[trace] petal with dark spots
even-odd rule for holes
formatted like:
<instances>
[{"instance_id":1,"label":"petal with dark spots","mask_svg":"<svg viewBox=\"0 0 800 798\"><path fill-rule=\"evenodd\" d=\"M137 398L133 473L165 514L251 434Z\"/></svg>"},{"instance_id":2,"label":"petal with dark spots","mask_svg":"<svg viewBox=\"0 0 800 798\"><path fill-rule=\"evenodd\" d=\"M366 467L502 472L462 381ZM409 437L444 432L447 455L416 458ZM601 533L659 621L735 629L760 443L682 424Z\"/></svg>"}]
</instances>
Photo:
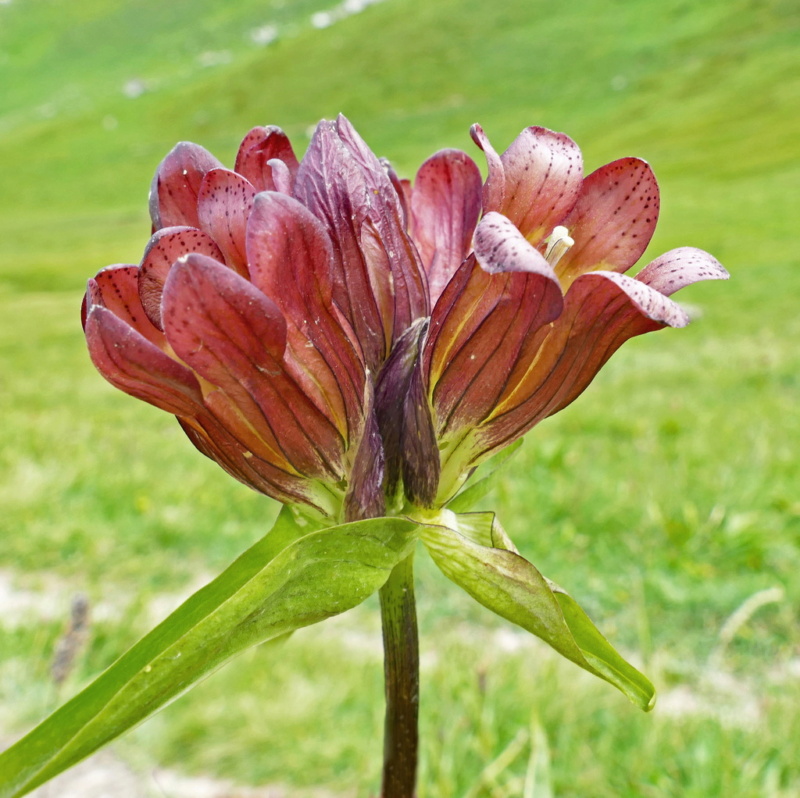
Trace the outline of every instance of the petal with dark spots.
<instances>
[{"instance_id":1,"label":"petal with dark spots","mask_svg":"<svg viewBox=\"0 0 800 798\"><path fill-rule=\"evenodd\" d=\"M573 140L566 135L540 127L529 127L521 132L501 156L504 175L504 199L500 210L513 222L532 245L537 246L572 208L579 194L583 176L583 162L580 150Z\"/></svg>"},{"instance_id":2,"label":"petal with dark spots","mask_svg":"<svg viewBox=\"0 0 800 798\"><path fill-rule=\"evenodd\" d=\"M277 306L252 284L215 260L202 255L190 254L175 264L165 285L162 306L165 333L176 354L212 385L218 386L256 429L265 423L279 444L288 462L299 474L336 481L340 478L342 443L340 435L285 371L282 361L286 343L286 323ZM212 394L205 390L207 404Z\"/></svg>"},{"instance_id":3,"label":"petal with dark spots","mask_svg":"<svg viewBox=\"0 0 800 798\"><path fill-rule=\"evenodd\" d=\"M84 304L84 325L85 315L95 305L106 307L119 318L157 346L163 348L165 341L163 334L151 323L141 302L138 290L139 267L132 265L121 264L108 267L102 270L88 282L86 298Z\"/></svg>"},{"instance_id":4,"label":"petal with dark spots","mask_svg":"<svg viewBox=\"0 0 800 798\"><path fill-rule=\"evenodd\" d=\"M641 256L649 243L655 229L659 213L659 188L652 170L646 162L637 158L623 158L601 167L585 179L575 206L560 223L568 229L574 244L557 263L556 271L566 288L579 275L593 270L627 271Z\"/></svg>"},{"instance_id":5,"label":"petal with dark spots","mask_svg":"<svg viewBox=\"0 0 800 798\"><path fill-rule=\"evenodd\" d=\"M150 213L155 231L164 227L187 225L191 227L198 227L197 198L203 178L207 172L222 165L213 155L199 145L188 142L180 142L170 152L160 164L153 179L150 192Z\"/></svg>"},{"instance_id":6,"label":"petal with dark spots","mask_svg":"<svg viewBox=\"0 0 800 798\"><path fill-rule=\"evenodd\" d=\"M427 275L431 306L435 303L449 280L469 253L473 235L481 209L482 179L478 167L468 155L458 150L444 150L435 154L420 167L413 185L411 200L412 217L411 234L420 254Z\"/></svg>"},{"instance_id":7,"label":"petal with dark spots","mask_svg":"<svg viewBox=\"0 0 800 798\"><path fill-rule=\"evenodd\" d=\"M281 128L274 126L258 127L251 129L243 140L237 154L234 170L246 178L258 191L270 190L280 190L274 181L274 167L269 162L273 159L279 159L287 168L291 182L296 174L299 164L289 139Z\"/></svg>"},{"instance_id":8,"label":"petal with dark spots","mask_svg":"<svg viewBox=\"0 0 800 798\"><path fill-rule=\"evenodd\" d=\"M257 192L250 182L240 175L227 169L213 169L205 175L198 194L198 215L201 228L211 236L223 253L225 262L239 274L246 277L248 273L245 246L245 234L247 223L253 204L253 200Z\"/></svg>"},{"instance_id":9,"label":"petal with dark spots","mask_svg":"<svg viewBox=\"0 0 800 798\"><path fill-rule=\"evenodd\" d=\"M165 411L178 415L190 416L202 406L202 398L197 380L190 370L169 356L106 307L96 304L89 309L86 322L86 338L91 359L98 371L114 386Z\"/></svg>"},{"instance_id":10,"label":"petal with dark spots","mask_svg":"<svg viewBox=\"0 0 800 798\"><path fill-rule=\"evenodd\" d=\"M669 296L682 288L694 283L707 280L728 280L730 275L714 257L705 251L692 247L682 247L668 251L651 262L635 278L664 295Z\"/></svg>"},{"instance_id":11,"label":"petal with dark spots","mask_svg":"<svg viewBox=\"0 0 800 798\"><path fill-rule=\"evenodd\" d=\"M165 281L172 266L178 259L192 252L209 256L219 261L223 261L223 253L211 237L203 231L193 227L180 226L163 228L153 235L147 245L138 272L138 289L144 311L151 322L159 329L163 329L161 317L161 300Z\"/></svg>"}]
</instances>

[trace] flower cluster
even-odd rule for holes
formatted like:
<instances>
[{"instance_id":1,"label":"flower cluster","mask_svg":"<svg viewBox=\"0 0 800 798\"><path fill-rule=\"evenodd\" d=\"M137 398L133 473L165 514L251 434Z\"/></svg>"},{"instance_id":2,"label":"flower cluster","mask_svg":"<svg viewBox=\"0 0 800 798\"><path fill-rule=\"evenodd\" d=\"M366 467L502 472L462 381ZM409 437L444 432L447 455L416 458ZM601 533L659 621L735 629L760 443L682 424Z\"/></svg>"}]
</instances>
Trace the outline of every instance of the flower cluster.
<instances>
[{"instance_id":1,"label":"flower cluster","mask_svg":"<svg viewBox=\"0 0 800 798\"><path fill-rule=\"evenodd\" d=\"M301 162L279 127L255 127L243 140L231 172L198 144L179 143L158 166L149 197L154 232L138 265L111 265L89 281L83 316L89 350L95 366L113 385L175 415L195 446L244 483L283 502L310 505L333 519L356 520L396 511L405 503L440 508L456 493L474 467L574 400L618 347L630 337L667 326L685 326L688 316L668 295L694 281L728 277L718 262L700 249L680 248L660 256L633 278L624 274L642 255L654 231L659 211L659 190L650 166L635 157L613 161L584 178L580 150L569 137L538 127L526 128L500 156L477 124L471 134L489 162L486 182L472 158L457 149L437 152L421 166L413 183L398 178L389 165L377 158L344 117L320 123Z\"/></svg>"}]
</instances>

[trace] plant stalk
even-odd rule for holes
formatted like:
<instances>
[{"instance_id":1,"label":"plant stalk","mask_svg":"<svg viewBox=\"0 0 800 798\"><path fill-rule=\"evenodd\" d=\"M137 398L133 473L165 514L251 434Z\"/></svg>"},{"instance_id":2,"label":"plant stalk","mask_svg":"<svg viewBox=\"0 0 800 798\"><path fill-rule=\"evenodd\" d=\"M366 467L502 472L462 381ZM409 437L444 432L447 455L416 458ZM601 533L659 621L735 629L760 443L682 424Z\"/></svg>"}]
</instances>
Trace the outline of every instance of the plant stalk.
<instances>
[{"instance_id":1,"label":"plant stalk","mask_svg":"<svg viewBox=\"0 0 800 798\"><path fill-rule=\"evenodd\" d=\"M413 554L394 568L388 580L379 593L382 618L386 706L384 741L384 756L381 798L413 798L415 793L418 749L419 675L419 649L413 579Z\"/></svg>"}]
</instances>

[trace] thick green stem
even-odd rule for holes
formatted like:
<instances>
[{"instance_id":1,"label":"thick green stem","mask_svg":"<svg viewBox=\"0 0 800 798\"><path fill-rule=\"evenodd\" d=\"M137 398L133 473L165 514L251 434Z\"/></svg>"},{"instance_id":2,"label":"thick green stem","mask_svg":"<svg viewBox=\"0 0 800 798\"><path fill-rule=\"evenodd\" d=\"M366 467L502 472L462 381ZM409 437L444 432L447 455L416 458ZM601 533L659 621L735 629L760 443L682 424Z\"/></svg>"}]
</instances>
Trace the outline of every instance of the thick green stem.
<instances>
[{"instance_id":1,"label":"thick green stem","mask_svg":"<svg viewBox=\"0 0 800 798\"><path fill-rule=\"evenodd\" d=\"M413 580L413 554L396 566L380 592L383 635L386 706L382 787L381 798L413 798L415 793L418 743L419 673L419 652Z\"/></svg>"}]
</instances>

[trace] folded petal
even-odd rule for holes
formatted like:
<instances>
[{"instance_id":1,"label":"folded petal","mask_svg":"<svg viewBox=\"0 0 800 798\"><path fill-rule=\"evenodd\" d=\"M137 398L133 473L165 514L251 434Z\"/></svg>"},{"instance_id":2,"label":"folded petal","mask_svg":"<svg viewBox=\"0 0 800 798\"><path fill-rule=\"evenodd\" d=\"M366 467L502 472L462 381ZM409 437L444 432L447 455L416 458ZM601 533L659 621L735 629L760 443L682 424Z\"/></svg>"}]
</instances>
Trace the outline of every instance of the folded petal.
<instances>
[{"instance_id":1,"label":"folded petal","mask_svg":"<svg viewBox=\"0 0 800 798\"><path fill-rule=\"evenodd\" d=\"M501 208L484 208L484 210L499 210L512 221L532 245L536 246L558 225L574 204L582 187L583 165L581 151L569 136L540 127L530 127L522 131L500 157L504 175L504 198Z\"/></svg>"},{"instance_id":2,"label":"folded petal","mask_svg":"<svg viewBox=\"0 0 800 798\"><path fill-rule=\"evenodd\" d=\"M598 271L579 276L566 294L563 312L548 331L544 330L532 337L533 346L525 346L525 362L522 358L509 381L509 388L499 400L489 420L476 435L482 454L502 448L541 420L567 406L585 389L605 362L629 338L667 326L682 327L688 323L688 317L678 305L657 291L632 278L613 272Z\"/></svg>"},{"instance_id":3,"label":"folded petal","mask_svg":"<svg viewBox=\"0 0 800 798\"><path fill-rule=\"evenodd\" d=\"M378 371L392 344L416 318L427 315L427 288L416 251L405 231L402 207L397 193L380 162L342 116L335 122L320 122L297 174L295 195L326 225L334 246L333 297L354 329L362 346L368 366L374 372Z\"/></svg>"},{"instance_id":4,"label":"folded petal","mask_svg":"<svg viewBox=\"0 0 800 798\"><path fill-rule=\"evenodd\" d=\"M509 220L495 213L488 213L480 223L475 233L475 257L467 260L448 285L434 311L425 355L428 384L432 394L437 430L440 439L450 436L461 428L478 424L489 414L503 391L526 337L558 316L563 304L561 289L549 264L521 235Z\"/></svg>"},{"instance_id":5,"label":"folded petal","mask_svg":"<svg viewBox=\"0 0 800 798\"><path fill-rule=\"evenodd\" d=\"M484 153L487 159L488 175L482 191L482 204L484 212L495 211L500 211L504 208L505 192L505 177L503 164L498 154L491 144L480 124L473 124L470 130L471 137L476 144Z\"/></svg>"},{"instance_id":6,"label":"folded petal","mask_svg":"<svg viewBox=\"0 0 800 798\"><path fill-rule=\"evenodd\" d=\"M194 227L179 226L162 228L153 235L148 243L138 270L138 291L144 311L149 319L159 330L163 329L161 318L161 300L165 281L172 266L180 257L193 252L209 256L222 262L224 256L214 240L206 233Z\"/></svg>"},{"instance_id":7,"label":"folded petal","mask_svg":"<svg viewBox=\"0 0 800 798\"><path fill-rule=\"evenodd\" d=\"M729 280L729 274L715 258L705 251L691 247L682 247L671 250L649 263L635 278L668 297L685 286L701 281L718 279Z\"/></svg>"},{"instance_id":8,"label":"folded petal","mask_svg":"<svg viewBox=\"0 0 800 798\"><path fill-rule=\"evenodd\" d=\"M288 137L278 126L254 127L243 139L236 157L234 170L246 178L258 191L271 190L280 190L274 181L274 165L269 162L275 158L282 162L287 169L291 181L298 170L299 164Z\"/></svg>"},{"instance_id":9,"label":"folded petal","mask_svg":"<svg viewBox=\"0 0 800 798\"><path fill-rule=\"evenodd\" d=\"M161 409L179 416L191 416L202 406L202 398L197 380L190 370L169 356L106 307L96 304L88 312L85 330L89 353L96 368L114 386Z\"/></svg>"},{"instance_id":10,"label":"folded petal","mask_svg":"<svg viewBox=\"0 0 800 798\"><path fill-rule=\"evenodd\" d=\"M199 145L188 142L180 142L170 152L160 164L153 179L150 192L150 212L154 230L165 227L186 225L192 227L198 227L197 198L203 178L207 172L222 165L213 155Z\"/></svg>"},{"instance_id":11,"label":"folded petal","mask_svg":"<svg viewBox=\"0 0 800 798\"><path fill-rule=\"evenodd\" d=\"M85 327L86 315L95 304L108 308L116 316L157 346L163 348L165 341L163 334L151 323L142 305L138 291L138 282L139 270L137 266L121 264L107 267L99 272L94 278L89 280L83 310L83 321Z\"/></svg>"},{"instance_id":12,"label":"folded petal","mask_svg":"<svg viewBox=\"0 0 800 798\"><path fill-rule=\"evenodd\" d=\"M566 289L578 275L595 270L626 271L641 257L652 237L659 214L659 190L655 176L647 163L639 158L624 158L608 164L595 171L584 180L577 202L570 212L560 223L568 229L574 244L559 260L555 270Z\"/></svg>"},{"instance_id":13,"label":"folded petal","mask_svg":"<svg viewBox=\"0 0 800 798\"><path fill-rule=\"evenodd\" d=\"M330 239L322 223L308 209L295 199L275 192L263 192L256 198L247 233L247 251L252 282L277 304L287 321L288 350L285 362L304 391L338 428L345 439L360 425L363 411L365 371L360 349L350 329L344 327L331 310L333 251Z\"/></svg>"},{"instance_id":14,"label":"folded petal","mask_svg":"<svg viewBox=\"0 0 800 798\"><path fill-rule=\"evenodd\" d=\"M165 333L176 354L212 385L218 386L255 428L266 424L293 468L306 476L337 480L340 476L342 441L338 433L285 371L282 361L286 342L286 324L276 305L253 285L211 258L191 253L174 266L165 285L162 307ZM206 404L214 393L206 391Z\"/></svg>"},{"instance_id":15,"label":"folded petal","mask_svg":"<svg viewBox=\"0 0 800 798\"><path fill-rule=\"evenodd\" d=\"M212 237L223 253L225 262L239 274L246 277L248 273L245 249L245 233L256 190L249 181L234 172L224 169L214 169L205 174L198 195L198 217L201 228Z\"/></svg>"},{"instance_id":16,"label":"folded petal","mask_svg":"<svg viewBox=\"0 0 800 798\"><path fill-rule=\"evenodd\" d=\"M449 280L469 253L475 228L481 209L481 177L479 169L471 158L460 150L443 150L430 157L419 169L413 186L411 198L411 235L418 249L427 275L431 305L435 303Z\"/></svg>"}]
</instances>

